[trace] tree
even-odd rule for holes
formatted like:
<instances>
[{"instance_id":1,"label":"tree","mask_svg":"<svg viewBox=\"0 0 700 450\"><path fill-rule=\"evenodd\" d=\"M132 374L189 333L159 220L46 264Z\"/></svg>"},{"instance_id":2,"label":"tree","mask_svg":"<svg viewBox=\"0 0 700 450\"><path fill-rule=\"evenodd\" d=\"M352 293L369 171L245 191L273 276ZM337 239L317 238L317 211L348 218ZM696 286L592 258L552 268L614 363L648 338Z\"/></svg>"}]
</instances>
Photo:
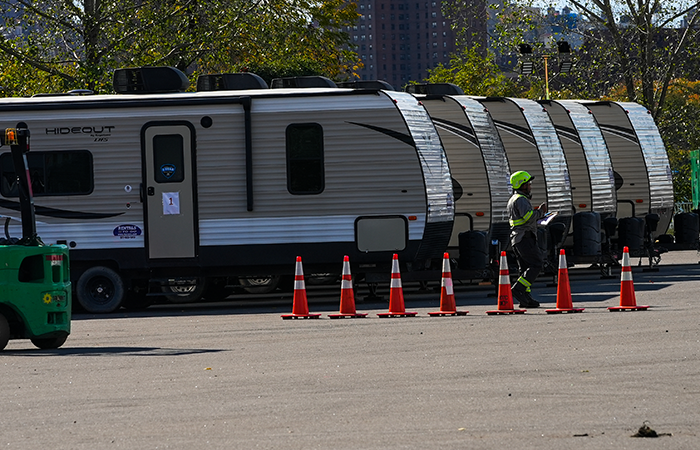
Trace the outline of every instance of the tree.
<instances>
[{"instance_id":1,"label":"tree","mask_svg":"<svg viewBox=\"0 0 700 450\"><path fill-rule=\"evenodd\" d=\"M517 96L523 91L516 83L505 77L493 60L493 55L489 53L483 57L478 46L474 46L470 48L464 48L462 53L452 55L449 67L445 67L441 64L429 71L429 76L426 81L430 83L451 83L457 85L468 95L494 96Z\"/></svg>"},{"instance_id":2,"label":"tree","mask_svg":"<svg viewBox=\"0 0 700 450\"><path fill-rule=\"evenodd\" d=\"M670 82L666 99L666 106L656 121L665 143L673 175L674 190L676 201L685 202L692 200L690 151L700 149L700 97L700 81L691 81L684 79L677 79Z\"/></svg>"},{"instance_id":3,"label":"tree","mask_svg":"<svg viewBox=\"0 0 700 450\"><path fill-rule=\"evenodd\" d=\"M341 27L353 24L357 17L354 5L340 0L313 1L309 0L154 0L52 0L37 2L26 0L0 0L0 9L5 20L4 32L0 38L0 66L14 69L15 74L30 67L37 75L26 80L22 91L48 87L57 90L87 88L100 92L110 91L111 70L118 67L150 65L170 65L192 73L233 71L253 62L259 64L273 61L315 61L320 70L333 77L352 71L358 56L344 49L349 42ZM17 85L17 79L8 81L4 75L0 78L6 86L6 95L19 92L7 90Z\"/></svg>"},{"instance_id":4,"label":"tree","mask_svg":"<svg viewBox=\"0 0 700 450\"><path fill-rule=\"evenodd\" d=\"M570 4L586 19L579 31L588 42L584 51L590 52L587 64L596 65L599 73L609 77L618 76L625 87L627 100L641 103L649 109L656 120L664 110L669 87L673 79L685 74L688 69L695 66L689 63L697 60L700 43L698 39L700 20L700 2L690 2L682 0L638 0L634 2L617 0L570 0Z\"/></svg>"}]
</instances>

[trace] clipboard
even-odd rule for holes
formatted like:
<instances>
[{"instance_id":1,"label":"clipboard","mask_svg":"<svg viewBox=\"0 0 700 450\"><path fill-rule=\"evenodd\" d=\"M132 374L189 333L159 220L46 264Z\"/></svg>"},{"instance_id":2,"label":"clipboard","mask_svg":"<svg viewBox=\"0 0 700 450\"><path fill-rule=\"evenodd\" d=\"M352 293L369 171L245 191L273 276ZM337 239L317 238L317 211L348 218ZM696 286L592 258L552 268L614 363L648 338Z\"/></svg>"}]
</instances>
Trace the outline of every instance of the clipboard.
<instances>
[{"instance_id":1,"label":"clipboard","mask_svg":"<svg viewBox=\"0 0 700 450\"><path fill-rule=\"evenodd\" d=\"M558 215L558 212L549 212L545 214L546 215L537 221L537 222L539 226L545 226L549 225L554 218Z\"/></svg>"}]
</instances>

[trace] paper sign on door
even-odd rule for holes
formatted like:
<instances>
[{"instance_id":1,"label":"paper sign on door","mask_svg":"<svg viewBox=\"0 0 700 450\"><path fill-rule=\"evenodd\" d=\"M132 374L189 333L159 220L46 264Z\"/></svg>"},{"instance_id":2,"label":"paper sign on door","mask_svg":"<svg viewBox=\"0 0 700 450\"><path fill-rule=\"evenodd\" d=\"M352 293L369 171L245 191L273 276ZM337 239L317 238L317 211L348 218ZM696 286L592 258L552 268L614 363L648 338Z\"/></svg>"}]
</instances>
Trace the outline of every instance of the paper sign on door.
<instances>
[{"instance_id":1,"label":"paper sign on door","mask_svg":"<svg viewBox=\"0 0 700 450\"><path fill-rule=\"evenodd\" d=\"M163 192L162 195L163 211L163 215L180 215L179 192Z\"/></svg>"}]
</instances>

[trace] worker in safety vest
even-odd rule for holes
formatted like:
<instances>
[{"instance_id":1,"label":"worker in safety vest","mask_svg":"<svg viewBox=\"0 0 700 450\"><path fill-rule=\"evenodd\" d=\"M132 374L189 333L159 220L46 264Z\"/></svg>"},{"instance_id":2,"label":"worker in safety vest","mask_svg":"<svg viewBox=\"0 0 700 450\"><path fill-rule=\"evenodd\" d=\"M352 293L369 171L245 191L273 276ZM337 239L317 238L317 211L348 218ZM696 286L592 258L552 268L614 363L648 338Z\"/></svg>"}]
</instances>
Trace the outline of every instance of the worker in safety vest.
<instances>
[{"instance_id":1,"label":"worker in safety vest","mask_svg":"<svg viewBox=\"0 0 700 450\"><path fill-rule=\"evenodd\" d=\"M533 209L531 202L531 181L535 178L525 171L518 171L511 174L510 181L514 192L507 205L509 215L511 231L511 244L517 258L520 276L511 289L514 298L518 300L520 308L534 308L539 307L539 303L530 295L531 286L539 274L543 266L544 258L537 241L537 230L538 222L547 212L546 203L542 203L537 209Z\"/></svg>"}]
</instances>

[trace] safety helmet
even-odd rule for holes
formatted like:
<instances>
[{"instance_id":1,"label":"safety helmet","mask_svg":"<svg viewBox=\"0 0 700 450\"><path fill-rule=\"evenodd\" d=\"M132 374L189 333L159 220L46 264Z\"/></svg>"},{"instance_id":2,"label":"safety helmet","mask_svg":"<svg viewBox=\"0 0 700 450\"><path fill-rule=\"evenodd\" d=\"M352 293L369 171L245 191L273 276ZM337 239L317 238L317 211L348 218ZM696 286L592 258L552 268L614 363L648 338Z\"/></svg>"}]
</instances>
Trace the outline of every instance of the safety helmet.
<instances>
[{"instance_id":1,"label":"safety helmet","mask_svg":"<svg viewBox=\"0 0 700 450\"><path fill-rule=\"evenodd\" d=\"M525 184L535 178L527 172L523 171L518 171L513 173L510 177L510 182L513 188L517 190Z\"/></svg>"}]
</instances>

